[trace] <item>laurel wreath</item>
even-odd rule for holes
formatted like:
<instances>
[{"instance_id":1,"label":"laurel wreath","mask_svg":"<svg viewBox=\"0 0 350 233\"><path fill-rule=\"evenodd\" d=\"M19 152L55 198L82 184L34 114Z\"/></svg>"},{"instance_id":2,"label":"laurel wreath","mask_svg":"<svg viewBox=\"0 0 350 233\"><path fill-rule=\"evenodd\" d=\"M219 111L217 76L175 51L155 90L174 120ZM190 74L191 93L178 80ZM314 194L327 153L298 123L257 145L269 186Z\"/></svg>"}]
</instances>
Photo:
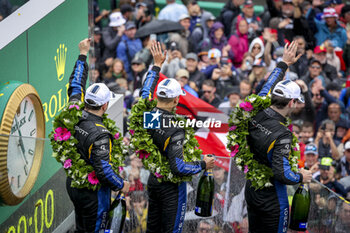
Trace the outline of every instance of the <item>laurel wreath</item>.
<instances>
[{"instance_id":1,"label":"laurel wreath","mask_svg":"<svg viewBox=\"0 0 350 233\"><path fill-rule=\"evenodd\" d=\"M72 180L71 187L78 188L86 188L94 190L98 190L101 185L97 178L92 165L86 163L77 150L78 140L74 137L75 131L74 127L79 121L82 115L82 110L84 107L84 103L78 102L80 103L68 103L59 115L54 118L53 125L53 131L49 134L50 142L53 152L53 156L58 162L62 164L66 173ZM120 133L113 120L107 118L107 114L103 114L103 124L109 131L114 136L112 149L111 152L111 161L110 163L115 173L119 174L123 168L125 158L128 152L126 147L123 142L123 138Z\"/></svg>"},{"instance_id":2,"label":"laurel wreath","mask_svg":"<svg viewBox=\"0 0 350 233\"><path fill-rule=\"evenodd\" d=\"M152 111L157 106L157 99L146 99L141 99L132 107L129 125L129 130L131 137L130 145L131 149L136 149L136 153L143 163L144 167L156 176L159 182L166 181L177 183L184 181L191 181L192 176L180 176L174 175L171 171L168 158L164 156L153 142L152 138L145 128L143 128L143 113ZM201 157L202 151L198 148L199 144L194 135L195 135L194 129L185 126L185 137L183 145L183 153L184 161L187 162L199 161ZM176 122L185 121L185 118L176 115Z\"/></svg>"},{"instance_id":3,"label":"laurel wreath","mask_svg":"<svg viewBox=\"0 0 350 233\"><path fill-rule=\"evenodd\" d=\"M252 182L252 185L256 190L274 185L269 180L274 176L271 168L255 160L248 144L246 136L249 134L248 129L248 122L260 111L267 108L271 105L271 100L269 96L263 96L263 97L253 94L246 98L244 102L237 105L232 112L230 116L229 123L228 142L227 147L231 152L231 157L234 157L235 162L239 170L244 171L246 178ZM291 153L288 159L292 171L297 172L298 170L298 161L300 158L300 150L297 137L293 134L293 136ZM288 117L286 126L291 129L290 119Z\"/></svg>"}]
</instances>

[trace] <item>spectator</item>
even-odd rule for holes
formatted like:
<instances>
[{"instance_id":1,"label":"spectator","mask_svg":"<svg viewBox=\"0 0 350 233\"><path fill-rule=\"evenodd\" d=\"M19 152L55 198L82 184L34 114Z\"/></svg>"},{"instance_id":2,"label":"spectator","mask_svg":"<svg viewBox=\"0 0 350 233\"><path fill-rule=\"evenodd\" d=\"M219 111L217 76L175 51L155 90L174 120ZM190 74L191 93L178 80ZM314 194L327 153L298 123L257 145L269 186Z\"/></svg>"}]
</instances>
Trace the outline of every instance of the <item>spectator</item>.
<instances>
[{"instance_id":1,"label":"spectator","mask_svg":"<svg viewBox=\"0 0 350 233\"><path fill-rule=\"evenodd\" d=\"M146 195L144 191L135 191L130 193L130 204L128 210L129 214L129 218L126 218L125 225L125 232L146 232L147 226L147 211L148 213Z\"/></svg>"},{"instance_id":2,"label":"spectator","mask_svg":"<svg viewBox=\"0 0 350 233\"><path fill-rule=\"evenodd\" d=\"M320 79L322 82L322 86L324 87L331 82L325 75L322 71L322 66L321 62L315 59L314 59L310 61L308 71L301 79L310 87L311 83L316 79Z\"/></svg>"},{"instance_id":3,"label":"spectator","mask_svg":"<svg viewBox=\"0 0 350 233\"><path fill-rule=\"evenodd\" d=\"M186 56L186 68L189 73L189 86L197 92L198 92L205 78L204 74L198 70L197 65L198 67L198 56L194 53L188 53Z\"/></svg>"},{"instance_id":4,"label":"spectator","mask_svg":"<svg viewBox=\"0 0 350 233\"><path fill-rule=\"evenodd\" d=\"M325 157L331 157L336 160L340 160L340 155L337 149L337 146L334 141L333 137L335 133L335 125L333 121L327 119L323 121L318 131L315 140L315 144L319 146L318 147L319 156L321 159Z\"/></svg>"},{"instance_id":5,"label":"spectator","mask_svg":"<svg viewBox=\"0 0 350 233\"><path fill-rule=\"evenodd\" d=\"M205 45L209 43L210 45L209 34L208 27L206 27L206 20L214 15L205 10L201 9L196 0L190 0L187 5L188 11L190 18L190 27L189 29L191 33L190 40L192 44L194 47L191 51L195 52L199 51L199 47ZM209 44L208 47L212 48Z\"/></svg>"},{"instance_id":6,"label":"spectator","mask_svg":"<svg viewBox=\"0 0 350 233\"><path fill-rule=\"evenodd\" d=\"M109 69L107 73L105 75L104 80L103 78L104 83L108 84L110 82L116 82L116 80L121 78L126 79L127 79L127 75L125 70L124 67L124 62L119 59L114 59L112 65Z\"/></svg>"},{"instance_id":7,"label":"spectator","mask_svg":"<svg viewBox=\"0 0 350 233\"><path fill-rule=\"evenodd\" d=\"M347 40L347 37L346 30L337 22L338 16L334 8L326 8L323 10L323 14L322 18L326 21L321 21L316 18L315 16L314 21L316 25L317 31L315 35L316 41L316 45L320 46L322 43L328 39L332 41L333 45L336 47L344 48Z\"/></svg>"},{"instance_id":8,"label":"spectator","mask_svg":"<svg viewBox=\"0 0 350 233\"><path fill-rule=\"evenodd\" d=\"M98 0L94 0L93 3L93 13L94 21L94 25L101 28L101 20L105 18L109 15L110 11L103 9L102 12L100 12ZM1 6L0 8L1 10Z\"/></svg>"},{"instance_id":9,"label":"spectator","mask_svg":"<svg viewBox=\"0 0 350 233\"><path fill-rule=\"evenodd\" d=\"M133 8L130 4L126 3L128 4L124 4L120 6L120 11L124 19L127 21L131 20L134 9Z\"/></svg>"},{"instance_id":10,"label":"spectator","mask_svg":"<svg viewBox=\"0 0 350 233\"><path fill-rule=\"evenodd\" d=\"M175 41L169 43L167 55L167 59L166 60L161 68L161 73L163 73L166 77L171 78L175 78L176 72L180 69L184 69L186 66L186 59L183 58L178 45Z\"/></svg>"},{"instance_id":11,"label":"spectator","mask_svg":"<svg viewBox=\"0 0 350 233\"><path fill-rule=\"evenodd\" d=\"M327 59L326 54L327 51L325 47L323 46L316 46L314 50L314 55L313 55L316 60L320 61L320 62L322 65L322 69L325 75L325 78L327 78L332 81L337 81L338 77L337 72L335 67L327 63Z\"/></svg>"},{"instance_id":12,"label":"spectator","mask_svg":"<svg viewBox=\"0 0 350 233\"><path fill-rule=\"evenodd\" d=\"M314 136L314 127L312 123L313 122L309 122L305 121L302 126L301 129L300 138L302 143L307 144L313 141L314 141L313 134Z\"/></svg>"},{"instance_id":13,"label":"spectator","mask_svg":"<svg viewBox=\"0 0 350 233\"><path fill-rule=\"evenodd\" d=\"M143 38L142 37L142 42L143 48L134 55L134 58L139 58L137 59L141 60L145 65L147 69L151 64L153 60L152 61L152 56L150 50L150 48L152 44L152 40L151 40L150 36L148 36Z\"/></svg>"},{"instance_id":14,"label":"spectator","mask_svg":"<svg viewBox=\"0 0 350 233\"><path fill-rule=\"evenodd\" d=\"M137 154L132 154L130 157L130 165L128 165L125 169L128 178L130 174L139 174L140 180L142 184L146 185L149 175L149 170L148 172L145 168L144 170L142 162L136 155Z\"/></svg>"},{"instance_id":15,"label":"spectator","mask_svg":"<svg viewBox=\"0 0 350 233\"><path fill-rule=\"evenodd\" d=\"M240 88L241 98L243 100L249 95L250 95L252 91L252 87L249 81L247 80L242 80L240 84Z\"/></svg>"},{"instance_id":16,"label":"spectator","mask_svg":"<svg viewBox=\"0 0 350 233\"><path fill-rule=\"evenodd\" d=\"M323 43L325 47L327 52L326 55L327 64L329 64L336 68L337 72L338 72L338 76L341 76L340 71L340 66L341 66L339 57L335 54L335 48L332 41L331 40L327 40Z\"/></svg>"},{"instance_id":17,"label":"spectator","mask_svg":"<svg viewBox=\"0 0 350 233\"><path fill-rule=\"evenodd\" d=\"M338 233L347 233L349 228L350 228L350 205L346 202L342 202L340 209L338 213L338 219L336 220L335 227L335 232Z\"/></svg>"},{"instance_id":18,"label":"spectator","mask_svg":"<svg viewBox=\"0 0 350 233\"><path fill-rule=\"evenodd\" d=\"M340 99L341 90L341 86L336 83L332 82L333 83L329 83L326 87L326 89L330 95L332 95L334 98L339 99ZM340 101L337 102L341 105L342 111L345 109L344 104Z\"/></svg>"},{"instance_id":19,"label":"spectator","mask_svg":"<svg viewBox=\"0 0 350 233\"><path fill-rule=\"evenodd\" d=\"M249 41L253 41L252 40L260 35L263 28L262 22L260 18L254 14L254 4L252 0L245 0L242 10L242 13L237 16L232 23L231 30L231 34L235 34L237 30L238 22L242 20L243 19L245 19L248 24L248 37Z\"/></svg>"},{"instance_id":20,"label":"spectator","mask_svg":"<svg viewBox=\"0 0 350 233\"><path fill-rule=\"evenodd\" d=\"M301 76L305 75L308 70L309 60L311 57L310 52L312 55L312 50L309 49L307 52L306 47L306 42L304 37L302 36L298 36L294 37L294 39L296 42L298 47L297 52L297 54L303 54L296 63L289 67L290 70L298 75L298 77L303 77Z\"/></svg>"},{"instance_id":21,"label":"spectator","mask_svg":"<svg viewBox=\"0 0 350 233\"><path fill-rule=\"evenodd\" d=\"M222 23L220 22L215 22L211 28L209 34L210 44L210 48L216 48L220 50L222 52L224 48L227 44L227 39L224 35L224 27Z\"/></svg>"},{"instance_id":22,"label":"spectator","mask_svg":"<svg viewBox=\"0 0 350 233\"><path fill-rule=\"evenodd\" d=\"M262 58L261 58L254 60L252 72L250 74L248 78L249 78L249 81L253 87L257 85L265 76L267 74L266 65Z\"/></svg>"},{"instance_id":23,"label":"spectator","mask_svg":"<svg viewBox=\"0 0 350 233\"><path fill-rule=\"evenodd\" d=\"M347 119L342 116L341 107L339 103L330 103L328 107L328 118L333 121L336 126L340 123L340 122L345 123L346 126L350 125L350 123Z\"/></svg>"},{"instance_id":24,"label":"spectator","mask_svg":"<svg viewBox=\"0 0 350 233\"><path fill-rule=\"evenodd\" d=\"M240 67L245 54L248 50L249 43L248 40L248 24L246 20L245 19L241 19L236 21L237 25L236 30L230 38L228 42L231 48L231 50L234 56L233 61L234 66L238 68L239 67Z\"/></svg>"},{"instance_id":25,"label":"spectator","mask_svg":"<svg viewBox=\"0 0 350 233\"><path fill-rule=\"evenodd\" d=\"M309 169L313 175L314 178L320 175L318 157L318 152L316 144L312 143L306 145L304 153L305 163L304 162L304 167Z\"/></svg>"},{"instance_id":26,"label":"spectator","mask_svg":"<svg viewBox=\"0 0 350 233\"><path fill-rule=\"evenodd\" d=\"M179 50L180 50L183 56L187 54L190 48L190 47L195 46L189 38L190 37L190 33L189 29L190 25L190 16L187 14L182 14L179 19L179 23L183 26L184 30L183 30L179 33L175 32L171 33L169 33L169 40L172 41L176 42L179 46Z\"/></svg>"},{"instance_id":27,"label":"spectator","mask_svg":"<svg viewBox=\"0 0 350 233\"><path fill-rule=\"evenodd\" d=\"M296 107L291 115L291 119L294 120L299 120L311 122L314 120L315 116L315 111L316 113L314 106L313 106L309 91L307 86L303 80L296 80L295 82L298 84L301 89L301 91L305 101L305 103L296 102Z\"/></svg>"},{"instance_id":28,"label":"spectator","mask_svg":"<svg viewBox=\"0 0 350 233\"><path fill-rule=\"evenodd\" d=\"M125 31L117 48L117 58L118 58L123 61L125 69L127 73L128 77L128 81L130 82L134 79L131 68L131 63L132 59L136 53L142 49L142 43L140 39L135 39L136 30L136 26L134 22L127 22L125 26Z\"/></svg>"},{"instance_id":29,"label":"spectator","mask_svg":"<svg viewBox=\"0 0 350 233\"><path fill-rule=\"evenodd\" d=\"M133 90L139 89L141 88L146 76L146 74L148 70L146 66L144 61L139 57L135 56L131 63L131 66L133 74L134 79L133 82Z\"/></svg>"},{"instance_id":30,"label":"spectator","mask_svg":"<svg viewBox=\"0 0 350 233\"><path fill-rule=\"evenodd\" d=\"M208 219L209 220L201 220L198 224L197 229L197 233L213 233L214 228L214 224L212 220Z\"/></svg>"},{"instance_id":31,"label":"spectator","mask_svg":"<svg viewBox=\"0 0 350 233\"><path fill-rule=\"evenodd\" d=\"M198 96L197 92L188 85L189 81L189 72L185 69L179 69L176 74L176 79L180 84L182 89L186 90L189 93L198 98Z\"/></svg>"},{"instance_id":32,"label":"spectator","mask_svg":"<svg viewBox=\"0 0 350 233\"><path fill-rule=\"evenodd\" d=\"M346 197L346 192L344 188L334 177L334 169L332 166L332 160L333 159L325 157L327 158L322 158L320 163L319 166L320 171L320 175L315 178L315 179L319 181L327 187L337 193L344 197Z\"/></svg>"},{"instance_id":33,"label":"spectator","mask_svg":"<svg viewBox=\"0 0 350 233\"><path fill-rule=\"evenodd\" d=\"M316 115L315 119L316 123L315 125L316 130L317 130L321 122L327 118L328 105L332 103L337 102L337 99L336 99L327 92L322 85L322 81L320 79L316 79L311 85L312 101L314 106L316 110Z\"/></svg>"},{"instance_id":34,"label":"spectator","mask_svg":"<svg viewBox=\"0 0 350 233\"><path fill-rule=\"evenodd\" d=\"M230 35L233 19L234 20L241 12L240 6L244 3L244 0L228 0L223 8L220 13L220 20L223 24L225 28L225 34L228 38Z\"/></svg>"},{"instance_id":35,"label":"spectator","mask_svg":"<svg viewBox=\"0 0 350 233\"><path fill-rule=\"evenodd\" d=\"M237 70L237 71L239 75L241 80L247 80L250 73L252 69L252 66L254 61L254 57L248 52L246 52L243 57L243 59L241 65Z\"/></svg>"},{"instance_id":36,"label":"spectator","mask_svg":"<svg viewBox=\"0 0 350 233\"><path fill-rule=\"evenodd\" d=\"M115 58L116 56L116 49L124 33L125 29L124 25L126 21L123 17L120 12L114 12L109 16L110 22L109 21L109 26L104 28L102 31L102 37L105 47L103 55L103 61L104 61L108 58Z\"/></svg>"},{"instance_id":37,"label":"spectator","mask_svg":"<svg viewBox=\"0 0 350 233\"><path fill-rule=\"evenodd\" d=\"M167 5L159 12L158 19L161 20L169 20L173 21L178 22L181 15L184 14L188 14L187 8L182 4L179 4L174 1L176 0L166 0Z\"/></svg>"},{"instance_id":38,"label":"spectator","mask_svg":"<svg viewBox=\"0 0 350 233\"><path fill-rule=\"evenodd\" d=\"M228 115L230 115L232 111L236 106L236 105L240 103L241 101L240 91L238 86L235 86L230 89L227 94L228 101L223 102L219 105L218 109L224 113Z\"/></svg>"},{"instance_id":39,"label":"spectator","mask_svg":"<svg viewBox=\"0 0 350 233\"><path fill-rule=\"evenodd\" d=\"M220 96L221 99L225 98L230 88L234 86L238 86L240 82L239 78L238 78L237 74L232 72L232 64L230 63L226 63L222 62L220 68L215 68L212 73L211 79L214 81L217 91L216 93Z\"/></svg>"},{"instance_id":40,"label":"spectator","mask_svg":"<svg viewBox=\"0 0 350 233\"><path fill-rule=\"evenodd\" d=\"M350 175L350 141L347 141L344 146L344 151L343 155L340 160L340 162L338 165L337 169L337 173L339 173L341 179L342 178Z\"/></svg>"},{"instance_id":41,"label":"spectator","mask_svg":"<svg viewBox=\"0 0 350 233\"><path fill-rule=\"evenodd\" d=\"M283 0L266 0L267 5L269 13L270 13L269 18L282 17L282 10Z\"/></svg>"},{"instance_id":42,"label":"spectator","mask_svg":"<svg viewBox=\"0 0 350 233\"><path fill-rule=\"evenodd\" d=\"M94 28L93 40L94 50L94 55L96 59L95 64L99 64L103 63L103 59L102 61L103 56L103 52L105 48L105 47L102 40L102 33L100 28L96 26Z\"/></svg>"},{"instance_id":43,"label":"spectator","mask_svg":"<svg viewBox=\"0 0 350 233\"><path fill-rule=\"evenodd\" d=\"M214 81L209 79L210 80L205 80L202 85L202 90L203 94L201 98L201 99L210 104L216 108L220 105L221 101L217 95L215 94L216 90L215 86Z\"/></svg>"},{"instance_id":44,"label":"spectator","mask_svg":"<svg viewBox=\"0 0 350 233\"><path fill-rule=\"evenodd\" d=\"M334 140L338 145L338 150L341 155L343 152L343 148L344 144L342 142L349 128L349 124L348 121L341 121L337 123L336 128L336 132L334 136Z\"/></svg>"},{"instance_id":45,"label":"spectator","mask_svg":"<svg viewBox=\"0 0 350 233\"><path fill-rule=\"evenodd\" d=\"M212 75L214 69L219 68L220 64L221 56L221 51L215 48L214 49L210 49L208 52L208 56L209 60L208 65L206 68L201 70L205 75L207 79L210 79Z\"/></svg>"},{"instance_id":46,"label":"spectator","mask_svg":"<svg viewBox=\"0 0 350 233\"><path fill-rule=\"evenodd\" d=\"M261 58L264 54L264 46L263 42L261 38L256 38L250 43L249 47L249 51L250 53L254 58L255 59Z\"/></svg>"}]
</instances>

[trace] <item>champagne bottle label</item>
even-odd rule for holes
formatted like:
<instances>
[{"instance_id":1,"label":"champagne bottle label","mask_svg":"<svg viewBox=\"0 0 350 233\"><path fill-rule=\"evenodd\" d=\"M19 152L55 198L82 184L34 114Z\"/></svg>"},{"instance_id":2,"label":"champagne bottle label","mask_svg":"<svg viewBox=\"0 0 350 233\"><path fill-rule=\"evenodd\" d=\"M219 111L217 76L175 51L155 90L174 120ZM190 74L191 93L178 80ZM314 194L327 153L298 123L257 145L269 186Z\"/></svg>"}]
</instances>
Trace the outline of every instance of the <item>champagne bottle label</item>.
<instances>
[{"instance_id":1,"label":"champagne bottle label","mask_svg":"<svg viewBox=\"0 0 350 233\"><path fill-rule=\"evenodd\" d=\"M105 230L104 233L113 233L113 230Z\"/></svg>"},{"instance_id":2,"label":"champagne bottle label","mask_svg":"<svg viewBox=\"0 0 350 233\"><path fill-rule=\"evenodd\" d=\"M201 212L201 208L199 207L195 207L195 212L200 214Z\"/></svg>"},{"instance_id":3,"label":"champagne bottle label","mask_svg":"<svg viewBox=\"0 0 350 233\"><path fill-rule=\"evenodd\" d=\"M213 174L211 171L205 171L204 175L207 176L211 176L212 178Z\"/></svg>"},{"instance_id":4,"label":"champagne bottle label","mask_svg":"<svg viewBox=\"0 0 350 233\"><path fill-rule=\"evenodd\" d=\"M300 223L299 224L299 228L302 229L306 229L307 227L307 222L305 223L306 222L302 222Z\"/></svg>"}]
</instances>

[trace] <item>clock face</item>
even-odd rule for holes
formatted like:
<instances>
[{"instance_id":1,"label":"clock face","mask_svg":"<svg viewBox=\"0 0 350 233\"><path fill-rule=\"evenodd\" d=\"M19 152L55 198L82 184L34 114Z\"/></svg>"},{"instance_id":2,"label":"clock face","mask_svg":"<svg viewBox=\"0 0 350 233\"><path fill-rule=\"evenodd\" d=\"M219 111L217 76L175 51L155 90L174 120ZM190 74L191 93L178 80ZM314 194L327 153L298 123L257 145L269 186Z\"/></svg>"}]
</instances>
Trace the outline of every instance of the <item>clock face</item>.
<instances>
[{"instance_id":1,"label":"clock face","mask_svg":"<svg viewBox=\"0 0 350 233\"><path fill-rule=\"evenodd\" d=\"M26 182L31 169L33 164L35 151L36 147L37 127L37 119L33 102L28 96L23 99L16 112L13 120L9 139L8 150L7 162L8 176L9 182L12 192L16 195L23 187Z\"/></svg>"}]
</instances>

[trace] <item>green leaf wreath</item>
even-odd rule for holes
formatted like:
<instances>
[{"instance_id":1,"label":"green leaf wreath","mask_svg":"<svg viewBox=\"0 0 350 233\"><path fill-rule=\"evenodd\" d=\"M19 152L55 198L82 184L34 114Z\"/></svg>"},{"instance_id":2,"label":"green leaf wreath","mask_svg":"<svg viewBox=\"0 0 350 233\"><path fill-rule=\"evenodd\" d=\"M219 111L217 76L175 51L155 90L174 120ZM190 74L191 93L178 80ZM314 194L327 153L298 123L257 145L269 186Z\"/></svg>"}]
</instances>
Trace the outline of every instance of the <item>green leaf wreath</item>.
<instances>
[{"instance_id":1,"label":"green leaf wreath","mask_svg":"<svg viewBox=\"0 0 350 233\"><path fill-rule=\"evenodd\" d=\"M94 190L98 190L101 185L97 178L92 165L86 163L81 157L77 150L78 140L73 136L75 132L74 128L82 115L82 110L85 104L80 102L78 103L68 103L67 105L58 116L56 116L53 122L53 131L49 134L50 141L53 151L53 156L58 162L62 164L68 177L72 178L71 187L78 188L86 188ZM114 136L113 145L111 153L111 159L112 169L118 174L122 171L124 164L125 157L127 154L127 149L123 142L123 138L115 125L114 121L107 118L107 114L103 114L103 124L109 131Z\"/></svg>"},{"instance_id":2,"label":"green leaf wreath","mask_svg":"<svg viewBox=\"0 0 350 233\"><path fill-rule=\"evenodd\" d=\"M229 122L228 142L227 147L231 152L231 157L233 157L239 170L243 170L247 179L251 180L252 186L256 189L272 186L270 179L274 176L271 168L253 159L253 154L250 150L246 137L248 134L248 122L260 111L270 106L271 104L271 100L269 96L260 96L252 94L246 100L235 107L230 117ZM300 157L300 150L298 140L293 133L292 149L289 157L289 161L292 171L297 172L298 170L298 160ZM288 119L287 127L292 131L290 121L290 119Z\"/></svg>"},{"instance_id":3,"label":"green leaf wreath","mask_svg":"<svg viewBox=\"0 0 350 233\"><path fill-rule=\"evenodd\" d=\"M186 181L191 181L192 176L179 176L175 175L171 172L170 165L167 158L161 154L157 146L153 142L153 140L149 133L143 127L143 113L151 111L157 106L157 99L146 99L140 99L132 108L129 126L131 137L131 141L130 145L131 149L135 149L135 152L142 161L145 168L155 175L159 182L168 181L175 183ZM195 133L193 128L185 127L185 137L183 151L184 162L188 162L199 161L201 157L202 151L198 147L200 146L194 136ZM177 116L177 122L185 121L185 118Z\"/></svg>"}]
</instances>

